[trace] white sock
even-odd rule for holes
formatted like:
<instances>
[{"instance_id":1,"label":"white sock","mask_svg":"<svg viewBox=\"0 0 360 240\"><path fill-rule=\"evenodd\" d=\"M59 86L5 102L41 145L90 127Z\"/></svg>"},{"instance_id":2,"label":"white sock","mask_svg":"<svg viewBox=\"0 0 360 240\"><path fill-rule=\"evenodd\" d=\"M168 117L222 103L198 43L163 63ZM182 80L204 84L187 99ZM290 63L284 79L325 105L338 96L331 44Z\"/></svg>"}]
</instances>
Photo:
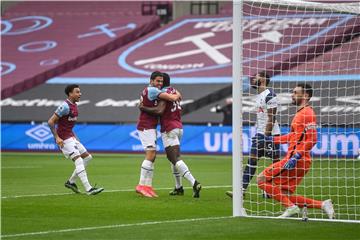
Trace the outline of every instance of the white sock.
<instances>
[{"instance_id":1,"label":"white sock","mask_svg":"<svg viewBox=\"0 0 360 240\"><path fill-rule=\"evenodd\" d=\"M75 165L75 170L83 185L86 191L89 191L92 187L89 182L87 176L87 174L85 168L83 159L80 157L74 161Z\"/></svg>"},{"instance_id":2,"label":"white sock","mask_svg":"<svg viewBox=\"0 0 360 240\"><path fill-rule=\"evenodd\" d=\"M175 181L175 186L177 189L181 187L182 185L182 180L181 175L177 168L176 167L176 166L171 163L171 167L172 171Z\"/></svg>"},{"instance_id":3,"label":"white sock","mask_svg":"<svg viewBox=\"0 0 360 240\"><path fill-rule=\"evenodd\" d=\"M139 185L143 185L152 186L153 170L154 169L153 162L150 161L145 159L142 164L141 167L140 178Z\"/></svg>"},{"instance_id":4,"label":"white sock","mask_svg":"<svg viewBox=\"0 0 360 240\"><path fill-rule=\"evenodd\" d=\"M186 164L181 160L179 160L176 164L176 166L181 175L188 180L191 184L193 186L195 182L195 178L192 175Z\"/></svg>"},{"instance_id":5,"label":"white sock","mask_svg":"<svg viewBox=\"0 0 360 240\"><path fill-rule=\"evenodd\" d=\"M71 183L75 183L78 176L77 177L76 169L75 169L72 174L70 178L69 177L69 182ZM91 159L92 159L92 155L88 155L87 157L83 158L84 166L86 167Z\"/></svg>"}]
</instances>

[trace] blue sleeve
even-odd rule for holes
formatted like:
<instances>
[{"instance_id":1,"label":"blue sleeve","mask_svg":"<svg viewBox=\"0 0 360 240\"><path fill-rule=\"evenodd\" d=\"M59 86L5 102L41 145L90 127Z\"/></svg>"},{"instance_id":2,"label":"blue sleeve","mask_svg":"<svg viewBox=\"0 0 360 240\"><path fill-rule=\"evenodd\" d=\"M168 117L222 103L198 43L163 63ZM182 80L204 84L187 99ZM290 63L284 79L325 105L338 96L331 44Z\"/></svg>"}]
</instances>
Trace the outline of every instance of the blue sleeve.
<instances>
[{"instance_id":1,"label":"blue sleeve","mask_svg":"<svg viewBox=\"0 0 360 240\"><path fill-rule=\"evenodd\" d=\"M65 102L63 103L56 109L55 114L60 117L64 116L69 114L70 110L70 109L67 103Z\"/></svg>"},{"instance_id":2,"label":"blue sleeve","mask_svg":"<svg viewBox=\"0 0 360 240\"><path fill-rule=\"evenodd\" d=\"M148 99L151 101L153 101L157 99L159 94L163 92L164 91L157 89L159 88L153 87L148 87Z\"/></svg>"}]
</instances>

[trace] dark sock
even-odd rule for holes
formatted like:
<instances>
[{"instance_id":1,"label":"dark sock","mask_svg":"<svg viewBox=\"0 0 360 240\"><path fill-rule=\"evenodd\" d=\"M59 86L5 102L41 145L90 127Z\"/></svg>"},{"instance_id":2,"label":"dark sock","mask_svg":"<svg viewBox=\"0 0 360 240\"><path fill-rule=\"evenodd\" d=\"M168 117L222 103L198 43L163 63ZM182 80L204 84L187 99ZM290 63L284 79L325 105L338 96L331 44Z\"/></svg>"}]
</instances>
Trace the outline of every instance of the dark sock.
<instances>
[{"instance_id":1,"label":"dark sock","mask_svg":"<svg viewBox=\"0 0 360 240\"><path fill-rule=\"evenodd\" d=\"M246 167L243 174L243 189L247 189L248 186L251 181L251 180L255 174L257 167L257 161L256 159L252 159L250 158Z\"/></svg>"}]
</instances>

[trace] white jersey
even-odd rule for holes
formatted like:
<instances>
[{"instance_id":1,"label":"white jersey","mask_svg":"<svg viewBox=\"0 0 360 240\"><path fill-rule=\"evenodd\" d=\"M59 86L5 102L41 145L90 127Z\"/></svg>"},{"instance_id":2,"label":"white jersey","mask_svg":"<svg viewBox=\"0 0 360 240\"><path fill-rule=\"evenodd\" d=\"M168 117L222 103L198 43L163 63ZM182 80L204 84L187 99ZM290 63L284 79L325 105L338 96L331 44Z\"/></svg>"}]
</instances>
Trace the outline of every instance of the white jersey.
<instances>
[{"instance_id":1,"label":"white jersey","mask_svg":"<svg viewBox=\"0 0 360 240\"><path fill-rule=\"evenodd\" d=\"M268 109L277 108L278 106L278 101L275 92L271 89L266 89L266 90L262 92L256 96L256 107L257 111L256 128L257 133L265 134L266 126L266 125L268 121ZM277 121L276 119L273 125L272 135L276 135L280 134L280 129Z\"/></svg>"}]
</instances>

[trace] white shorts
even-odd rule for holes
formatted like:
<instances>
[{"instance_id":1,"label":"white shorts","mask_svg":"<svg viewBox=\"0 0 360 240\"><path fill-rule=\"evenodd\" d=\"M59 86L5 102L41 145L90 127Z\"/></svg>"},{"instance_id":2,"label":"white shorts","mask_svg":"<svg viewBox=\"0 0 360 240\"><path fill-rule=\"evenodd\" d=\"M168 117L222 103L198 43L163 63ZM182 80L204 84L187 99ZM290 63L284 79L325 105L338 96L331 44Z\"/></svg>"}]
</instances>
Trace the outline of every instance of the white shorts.
<instances>
[{"instance_id":1,"label":"white shorts","mask_svg":"<svg viewBox=\"0 0 360 240\"><path fill-rule=\"evenodd\" d=\"M73 159L73 157L78 156L88 151L86 149L75 137L72 137L65 140L64 141L64 145L61 149L65 157L68 158Z\"/></svg>"},{"instance_id":2,"label":"white shorts","mask_svg":"<svg viewBox=\"0 0 360 240\"><path fill-rule=\"evenodd\" d=\"M157 143L156 145L157 137L157 130L155 129L147 129L142 131L138 130L138 134L144 150L156 150L156 149Z\"/></svg>"},{"instance_id":3,"label":"white shorts","mask_svg":"<svg viewBox=\"0 0 360 240\"><path fill-rule=\"evenodd\" d=\"M180 145L180 142L182 138L183 134L183 129L176 128L176 129L171 130L170 132L166 132L162 133L162 139L164 147L164 148L172 146Z\"/></svg>"}]
</instances>

